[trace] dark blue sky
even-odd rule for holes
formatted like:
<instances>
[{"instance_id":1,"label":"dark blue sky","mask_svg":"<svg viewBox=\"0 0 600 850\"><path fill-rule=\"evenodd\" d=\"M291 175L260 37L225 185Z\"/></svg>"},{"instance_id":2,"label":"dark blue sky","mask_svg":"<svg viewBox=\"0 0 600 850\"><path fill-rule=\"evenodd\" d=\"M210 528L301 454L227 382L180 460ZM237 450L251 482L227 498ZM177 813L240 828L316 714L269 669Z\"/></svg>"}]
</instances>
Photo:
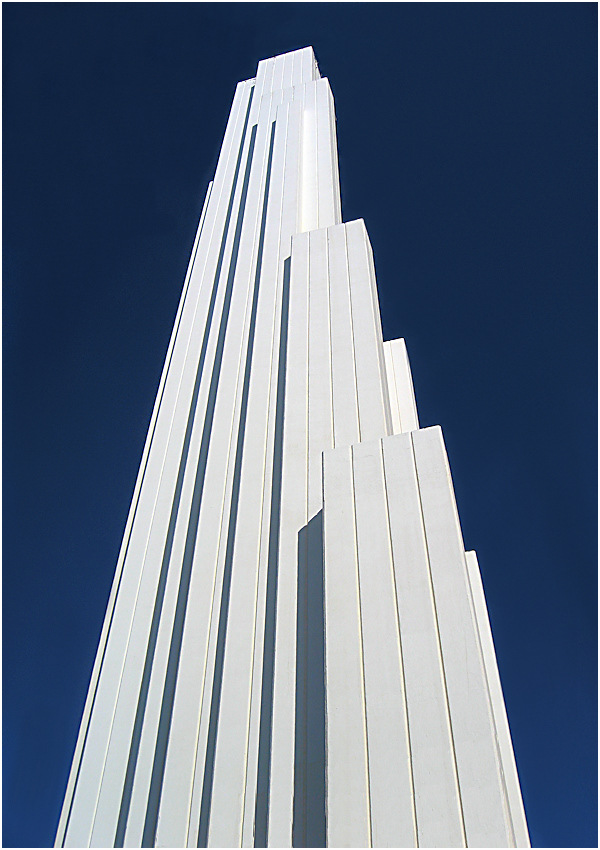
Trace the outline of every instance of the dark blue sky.
<instances>
[{"instance_id":1,"label":"dark blue sky","mask_svg":"<svg viewBox=\"0 0 600 850\"><path fill-rule=\"evenodd\" d=\"M597 8L595 3L22 4L4 4L4 846L48 846L53 840L103 616L146 432L206 186L212 177L236 82L254 75L258 59L312 44L336 99L344 221L364 217L374 249L385 338L406 337L422 425L442 424L448 448L466 545L479 554L533 845L595 847L597 790L596 651L596 70Z\"/></svg>"}]
</instances>

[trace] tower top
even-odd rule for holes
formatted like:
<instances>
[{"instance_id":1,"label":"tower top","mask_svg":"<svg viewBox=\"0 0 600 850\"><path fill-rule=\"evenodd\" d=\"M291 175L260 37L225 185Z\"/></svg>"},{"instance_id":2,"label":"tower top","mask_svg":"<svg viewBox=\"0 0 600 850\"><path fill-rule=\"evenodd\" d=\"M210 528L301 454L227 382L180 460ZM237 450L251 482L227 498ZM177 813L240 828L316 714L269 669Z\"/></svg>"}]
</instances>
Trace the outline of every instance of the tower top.
<instances>
[{"instance_id":1,"label":"tower top","mask_svg":"<svg viewBox=\"0 0 600 850\"><path fill-rule=\"evenodd\" d=\"M258 83L264 75L264 91L274 91L278 89L283 89L319 79L321 76L312 46L308 46L297 50L262 60L258 64L256 78Z\"/></svg>"}]
</instances>

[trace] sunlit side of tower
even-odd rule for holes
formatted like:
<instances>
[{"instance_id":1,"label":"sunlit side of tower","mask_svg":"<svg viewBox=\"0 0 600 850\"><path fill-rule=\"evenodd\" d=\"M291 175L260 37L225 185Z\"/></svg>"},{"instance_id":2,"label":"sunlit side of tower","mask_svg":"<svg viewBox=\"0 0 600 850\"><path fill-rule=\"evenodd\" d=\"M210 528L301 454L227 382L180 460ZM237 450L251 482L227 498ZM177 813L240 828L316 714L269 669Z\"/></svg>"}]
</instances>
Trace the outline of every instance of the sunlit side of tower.
<instances>
[{"instance_id":1,"label":"sunlit side of tower","mask_svg":"<svg viewBox=\"0 0 600 850\"><path fill-rule=\"evenodd\" d=\"M383 342L372 252L363 220L342 224L333 100L327 79L321 78L311 47L259 62L256 78L238 84L214 179L209 185L141 462L78 738L56 840L57 846L140 846L529 847L528 834L476 553L465 551L440 427L420 429L404 341Z\"/></svg>"}]
</instances>

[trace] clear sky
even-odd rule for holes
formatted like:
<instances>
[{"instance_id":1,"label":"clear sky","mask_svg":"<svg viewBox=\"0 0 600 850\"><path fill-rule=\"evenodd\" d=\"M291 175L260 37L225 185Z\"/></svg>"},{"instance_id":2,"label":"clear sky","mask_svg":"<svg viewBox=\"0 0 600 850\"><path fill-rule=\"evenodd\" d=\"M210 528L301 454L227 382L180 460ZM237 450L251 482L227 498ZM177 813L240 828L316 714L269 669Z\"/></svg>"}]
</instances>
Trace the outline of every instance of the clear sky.
<instances>
[{"instance_id":1,"label":"clear sky","mask_svg":"<svg viewBox=\"0 0 600 850\"><path fill-rule=\"evenodd\" d=\"M364 217L374 250L385 339L406 337L422 426L442 424L451 464L466 546L478 551L533 844L539 846L597 846L596 591L596 76L597 8L595 3L17 4L4 4L4 846L46 846L52 843L135 477L207 183L212 178L236 82L254 76L257 60L311 44L335 96L344 221Z\"/></svg>"}]
</instances>

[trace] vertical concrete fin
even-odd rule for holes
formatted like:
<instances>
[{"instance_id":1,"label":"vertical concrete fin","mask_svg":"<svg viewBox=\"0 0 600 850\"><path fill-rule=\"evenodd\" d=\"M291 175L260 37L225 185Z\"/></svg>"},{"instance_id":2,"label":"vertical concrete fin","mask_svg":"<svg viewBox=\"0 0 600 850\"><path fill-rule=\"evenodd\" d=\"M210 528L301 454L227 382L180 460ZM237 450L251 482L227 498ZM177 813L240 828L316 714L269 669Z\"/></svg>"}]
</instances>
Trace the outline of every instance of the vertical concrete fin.
<instances>
[{"instance_id":1,"label":"vertical concrete fin","mask_svg":"<svg viewBox=\"0 0 600 850\"><path fill-rule=\"evenodd\" d=\"M473 550L465 553L468 573L490 697L508 803L516 847L526 848L530 846L528 829L525 815L507 715L505 706L483 586L476 554Z\"/></svg>"},{"instance_id":2,"label":"vertical concrete fin","mask_svg":"<svg viewBox=\"0 0 600 850\"><path fill-rule=\"evenodd\" d=\"M471 603L464 549L448 464L440 427L434 427L411 432L414 449L440 639L466 836L467 846L486 847L511 846L511 831L506 819L501 776L494 739L494 731L474 613Z\"/></svg>"},{"instance_id":3,"label":"vertical concrete fin","mask_svg":"<svg viewBox=\"0 0 600 850\"><path fill-rule=\"evenodd\" d=\"M360 220L344 224L346 232L351 299L361 440L370 440L384 437L391 431L391 420L385 382L381 326L378 307L372 298L372 284L369 258L370 248L364 222Z\"/></svg>"},{"instance_id":4,"label":"vertical concrete fin","mask_svg":"<svg viewBox=\"0 0 600 850\"><path fill-rule=\"evenodd\" d=\"M327 229L328 251L328 282L331 332L332 388L333 403L334 446L349 445L358 442L360 437L357 387L355 363L356 339L353 328L353 320L346 243L346 225L338 225Z\"/></svg>"},{"instance_id":5,"label":"vertical concrete fin","mask_svg":"<svg viewBox=\"0 0 600 850\"><path fill-rule=\"evenodd\" d=\"M414 789L418 847L464 847L464 834L461 808L434 596L412 442L408 433L383 439L383 456L395 580L395 594L398 611Z\"/></svg>"},{"instance_id":6,"label":"vertical concrete fin","mask_svg":"<svg viewBox=\"0 0 600 850\"><path fill-rule=\"evenodd\" d=\"M308 231L319 229L319 182L317 148L317 122L316 81L304 84L302 136L301 179L302 187L301 214L300 231Z\"/></svg>"},{"instance_id":7,"label":"vertical concrete fin","mask_svg":"<svg viewBox=\"0 0 600 850\"><path fill-rule=\"evenodd\" d=\"M416 828L413 795L413 786L400 639L381 440L360 443L352 447L352 460L356 524L361 624L365 684L372 847L416 847Z\"/></svg>"},{"instance_id":8,"label":"vertical concrete fin","mask_svg":"<svg viewBox=\"0 0 600 850\"><path fill-rule=\"evenodd\" d=\"M371 847L369 790L360 594L357 556L351 447L343 447L332 451L326 451L323 456L324 594L325 600L325 657L327 704L327 847Z\"/></svg>"},{"instance_id":9,"label":"vertical concrete fin","mask_svg":"<svg viewBox=\"0 0 600 850\"><path fill-rule=\"evenodd\" d=\"M386 371L394 434L415 430L419 428L418 417L411 371L404 339L400 338L383 343Z\"/></svg>"},{"instance_id":10,"label":"vertical concrete fin","mask_svg":"<svg viewBox=\"0 0 600 850\"><path fill-rule=\"evenodd\" d=\"M299 530L305 527L307 522L308 418L308 352L309 234L299 234L293 237L291 267L289 328L284 431L281 508L282 517L279 566L280 576L277 605L278 612L275 661L276 665L273 713L273 745L270 832L271 840L278 846L285 846L289 827L281 812L284 807L276 799L280 794L285 804L290 773L287 761L290 730L294 728L294 698L297 699L296 662L297 573L300 562L305 563L306 555L299 542ZM292 779L298 769L292 766ZM299 758L294 753L294 763Z\"/></svg>"},{"instance_id":11,"label":"vertical concrete fin","mask_svg":"<svg viewBox=\"0 0 600 850\"><path fill-rule=\"evenodd\" d=\"M327 272L327 230L313 230L309 235L309 376L308 435L308 519L322 508L322 484L321 453L324 449L333 448L333 436L334 430L332 388L330 320Z\"/></svg>"},{"instance_id":12,"label":"vertical concrete fin","mask_svg":"<svg viewBox=\"0 0 600 850\"><path fill-rule=\"evenodd\" d=\"M341 222L341 208L339 188L339 177L337 169L337 156L333 154L336 146L334 125L332 121L333 104L328 79L322 78L314 83L316 94L317 163L318 183L318 224L319 228L332 226Z\"/></svg>"},{"instance_id":13,"label":"vertical concrete fin","mask_svg":"<svg viewBox=\"0 0 600 850\"><path fill-rule=\"evenodd\" d=\"M372 247L365 229L367 256L370 273L371 293L373 304L373 314L375 318L377 330L376 337L377 344L376 348L379 365L381 379L383 387L384 409L386 425L386 433L391 435L392 431L391 413L387 388L387 384L385 376L385 360L383 350L383 340L375 266Z\"/></svg>"},{"instance_id":14,"label":"vertical concrete fin","mask_svg":"<svg viewBox=\"0 0 600 850\"><path fill-rule=\"evenodd\" d=\"M336 224L343 222L342 214L340 184L337 143L337 136L335 110L334 99L330 88L328 84L327 90L329 105L330 130L329 135L331 147L331 154L333 166L333 183L334 205L334 212Z\"/></svg>"},{"instance_id":15,"label":"vertical concrete fin","mask_svg":"<svg viewBox=\"0 0 600 850\"><path fill-rule=\"evenodd\" d=\"M294 738L296 685L296 617L297 575L302 554L299 548L299 531L307 525L308 426L308 363L309 237L307 233L293 236L289 298L289 333L287 343L286 388L284 418L281 493L281 528L279 544L279 573L277 593L277 617L272 728L272 747L269 810L269 844L273 846L291 846L293 788L295 767Z\"/></svg>"},{"instance_id":16,"label":"vertical concrete fin","mask_svg":"<svg viewBox=\"0 0 600 850\"><path fill-rule=\"evenodd\" d=\"M383 342L384 359L390 408L390 412L392 423L392 434L395 435L402 433L399 405L394 370L394 365L391 350L391 346L389 342Z\"/></svg>"},{"instance_id":17,"label":"vertical concrete fin","mask_svg":"<svg viewBox=\"0 0 600 850\"><path fill-rule=\"evenodd\" d=\"M312 47L306 47L301 50L302 76L301 82L303 83L321 78L320 76L314 52Z\"/></svg>"}]
</instances>

